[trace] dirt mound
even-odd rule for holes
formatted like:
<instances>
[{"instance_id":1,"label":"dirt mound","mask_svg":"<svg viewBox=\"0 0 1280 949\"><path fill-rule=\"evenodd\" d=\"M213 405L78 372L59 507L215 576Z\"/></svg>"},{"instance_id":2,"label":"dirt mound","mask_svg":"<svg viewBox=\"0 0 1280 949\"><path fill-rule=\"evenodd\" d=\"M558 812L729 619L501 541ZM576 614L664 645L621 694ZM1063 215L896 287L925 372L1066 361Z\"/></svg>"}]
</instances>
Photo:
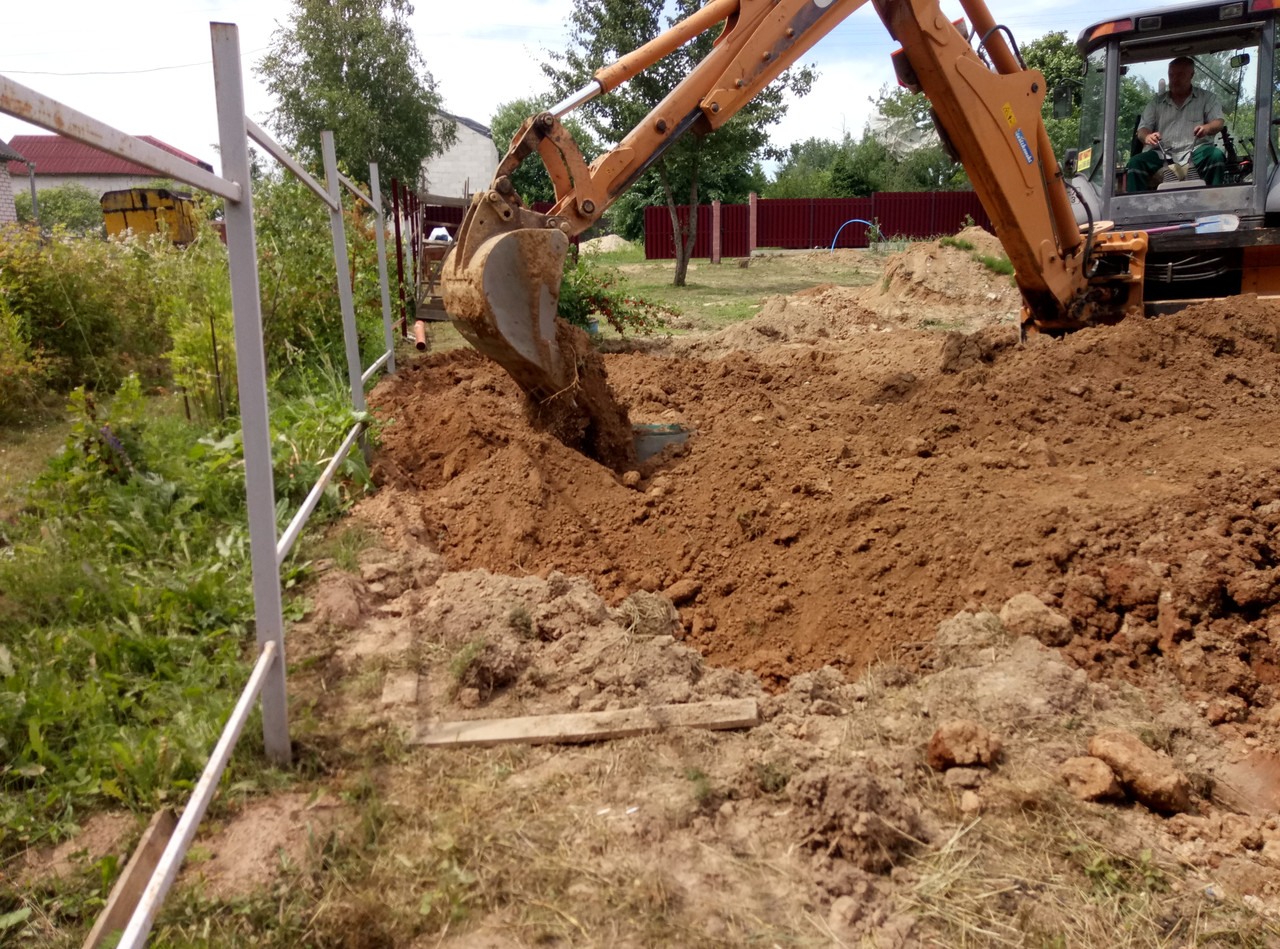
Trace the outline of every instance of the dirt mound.
<instances>
[{"instance_id":1,"label":"dirt mound","mask_svg":"<svg viewBox=\"0 0 1280 949\"><path fill-rule=\"evenodd\" d=\"M885 318L862 304L864 290L825 283L794 294L770 296L764 303L759 313L750 320L735 324L708 336L670 342L670 350L708 357L737 350L751 352L789 343L811 346L826 341L847 341L869 333L910 325L904 318Z\"/></svg>"},{"instance_id":2,"label":"dirt mound","mask_svg":"<svg viewBox=\"0 0 1280 949\"><path fill-rule=\"evenodd\" d=\"M636 417L682 422L697 430L693 438L643 466L638 491L624 487L612 473L529 428L507 377L471 352L432 355L381 386L372 397L382 414L401 420L384 431L383 464L401 472L419 530L436 537L450 568L588 575L611 605L640 589L661 591L687 579L701 586L680 613L691 641L714 662L750 667L777 681L826 664L856 669L876 656L926 655L918 629L975 601L1001 601L1015 591L1038 590L1064 610L1082 639L1068 650L1080 663L1161 654L1146 628L1159 629L1161 591L1186 605L1165 608L1166 642L1189 641L1200 624L1214 643L1212 663L1189 662L1188 677L1216 689L1205 668L1250 668L1236 654L1238 635L1262 637L1270 619L1274 497L1279 315L1273 304L1242 298L1190 308L1179 315L1084 331L1061 340L1034 338L1024 348L1002 338L968 361L942 357L950 343L927 333L872 334L855 348L773 348L706 361L641 355L607 357L610 378ZM1124 582L1118 566L1141 552L1166 574Z\"/></svg>"},{"instance_id":3,"label":"dirt mound","mask_svg":"<svg viewBox=\"0 0 1280 949\"><path fill-rule=\"evenodd\" d=\"M932 325L956 329L969 328L997 319L1014 320L1021 305L1020 295L1010 276L993 271L983 260L1007 260L999 239L981 228L971 226L955 237L911 244L906 250L889 258L882 283L862 290L860 303L881 318L911 325Z\"/></svg>"},{"instance_id":4,"label":"dirt mound","mask_svg":"<svg viewBox=\"0 0 1280 949\"><path fill-rule=\"evenodd\" d=\"M590 254L597 253L607 253L631 249L635 245L618 235L606 235L601 237L581 242L580 247L581 252Z\"/></svg>"},{"instance_id":5,"label":"dirt mound","mask_svg":"<svg viewBox=\"0 0 1280 949\"><path fill-rule=\"evenodd\" d=\"M975 331L996 323L1015 323L1021 303L1020 296L1009 275L995 273L980 258L995 260L1004 255L998 239L980 228L968 228L955 238L916 243L888 259L883 279L872 286L847 287L827 282L792 294L779 294L767 298L757 316L705 336L676 338L645 349L710 358L734 351L757 352L787 344L813 347L860 340L871 334L907 328Z\"/></svg>"}]
</instances>

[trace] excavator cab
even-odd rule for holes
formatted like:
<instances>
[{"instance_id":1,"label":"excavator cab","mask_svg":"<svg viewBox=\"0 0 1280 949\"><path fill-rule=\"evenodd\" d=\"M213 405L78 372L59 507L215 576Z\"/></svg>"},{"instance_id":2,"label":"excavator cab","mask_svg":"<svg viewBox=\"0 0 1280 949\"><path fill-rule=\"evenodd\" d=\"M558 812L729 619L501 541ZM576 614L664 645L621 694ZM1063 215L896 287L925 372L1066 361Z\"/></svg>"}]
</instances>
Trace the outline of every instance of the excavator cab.
<instances>
[{"instance_id":1,"label":"excavator cab","mask_svg":"<svg viewBox=\"0 0 1280 949\"><path fill-rule=\"evenodd\" d=\"M1234 2L1170 6L1096 23L1082 31L1077 46L1085 58L1078 148L1071 191L1077 221L1110 220L1116 229L1148 232L1144 296L1148 304L1253 292L1280 293L1280 202L1274 105L1276 82L1276 0L1238 0ZM1153 97L1165 92L1174 60L1190 60L1197 95L1213 97L1220 106L1225 127L1180 148L1169 143L1148 145L1137 138L1143 114ZM1195 224L1224 218L1238 220L1234 230L1220 230Z\"/></svg>"}]
</instances>

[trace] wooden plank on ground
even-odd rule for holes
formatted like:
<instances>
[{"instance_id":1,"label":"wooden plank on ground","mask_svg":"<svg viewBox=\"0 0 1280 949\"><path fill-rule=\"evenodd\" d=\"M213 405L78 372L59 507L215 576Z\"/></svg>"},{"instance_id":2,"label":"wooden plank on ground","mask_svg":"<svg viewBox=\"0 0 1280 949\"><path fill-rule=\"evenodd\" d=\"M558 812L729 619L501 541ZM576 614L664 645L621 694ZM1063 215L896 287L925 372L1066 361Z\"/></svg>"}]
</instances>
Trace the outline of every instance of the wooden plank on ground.
<instances>
[{"instance_id":1,"label":"wooden plank on ground","mask_svg":"<svg viewBox=\"0 0 1280 949\"><path fill-rule=\"evenodd\" d=\"M175 829L176 820L172 811L166 808L154 814L122 873L115 883L104 908L83 944L83 949L96 949L108 935L125 929Z\"/></svg>"},{"instance_id":2,"label":"wooden plank on ground","mask_svg":"<svg viewBox=\"0 0 1280 949\"><path fill-rule=\"evenodd\" d=\"M673 728L731 729L751 727L759 724L759 712L755 699L734 699L588 713L580 713L440 723L425 725L409 743L433 746L489 746L510 743L579 743L627 737Z\"/></svg>"}]
</instances>

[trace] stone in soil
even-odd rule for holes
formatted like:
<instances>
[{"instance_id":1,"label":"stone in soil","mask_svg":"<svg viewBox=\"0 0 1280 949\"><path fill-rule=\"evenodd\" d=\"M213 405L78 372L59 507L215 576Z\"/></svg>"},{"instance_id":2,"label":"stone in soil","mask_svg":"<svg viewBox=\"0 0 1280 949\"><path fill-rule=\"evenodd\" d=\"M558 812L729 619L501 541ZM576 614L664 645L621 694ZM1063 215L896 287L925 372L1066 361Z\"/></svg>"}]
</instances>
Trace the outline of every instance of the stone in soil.
<instances>
[{"instance_id":1,"label":"stone in soil","mask_svg":"<svg viewBox=\"0 0 1280 949\"><path fill-rule=\"evenodd\" d=\"M1115 773L1133 797L1153 810L1163 813L1187 812L1191 806L1191 790L1189 780L1166 758L1162 757L1132 734L1117 730L1108 730L1097 733L1089 742L1089 754L1104 761Z\"/></svg>"},{"instance_id":2,"label":"stone in soil","mask_svg":"<svg viewBox=\"0 0 1280 949\"><path fill-rule=\"evenodd\" d=\"M1001 741L982 726L970 720L959 719L947 722L937 729L929 741L927 759L930 766L940 772L956 766L991 765L999 757L1002 747Z\"/></svg>"}]
</instances>

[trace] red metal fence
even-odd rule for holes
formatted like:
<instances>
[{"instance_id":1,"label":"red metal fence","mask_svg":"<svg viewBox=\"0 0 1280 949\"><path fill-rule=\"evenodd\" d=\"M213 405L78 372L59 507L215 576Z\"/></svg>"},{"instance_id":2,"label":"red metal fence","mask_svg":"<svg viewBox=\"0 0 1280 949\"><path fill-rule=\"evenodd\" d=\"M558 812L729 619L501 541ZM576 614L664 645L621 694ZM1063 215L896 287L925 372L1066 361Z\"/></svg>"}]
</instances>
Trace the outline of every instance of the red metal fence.
<instances>
[{"instance_id":1,"label":"red metal fence","mask_svg":"<svg viewBox=\"0 0 1280 949\"><path fill-rule=\"evenodd\" d=\"M866 198L804 199L758 199L755 241L750 240L748 205L723 205L721 211L722 255L728 257L747 256L751 247L806 248L829 247L839 231L838 247L867 247L867 226L853 223L841 230L843 224L857 218L877 222L884 237L922 238L958 232L968 215L978 225L990 229L992 225L975 192L917 192L913 193L878 193ZM672 221L668 207L651 207L645 209L645 250L647 259L670 259L675 256ZM712 210L710 205L699 206L694 258L707 258L711 253ZM681 224L688 223L688 206L678 208Z\"/></svg>"}]
</instances>

